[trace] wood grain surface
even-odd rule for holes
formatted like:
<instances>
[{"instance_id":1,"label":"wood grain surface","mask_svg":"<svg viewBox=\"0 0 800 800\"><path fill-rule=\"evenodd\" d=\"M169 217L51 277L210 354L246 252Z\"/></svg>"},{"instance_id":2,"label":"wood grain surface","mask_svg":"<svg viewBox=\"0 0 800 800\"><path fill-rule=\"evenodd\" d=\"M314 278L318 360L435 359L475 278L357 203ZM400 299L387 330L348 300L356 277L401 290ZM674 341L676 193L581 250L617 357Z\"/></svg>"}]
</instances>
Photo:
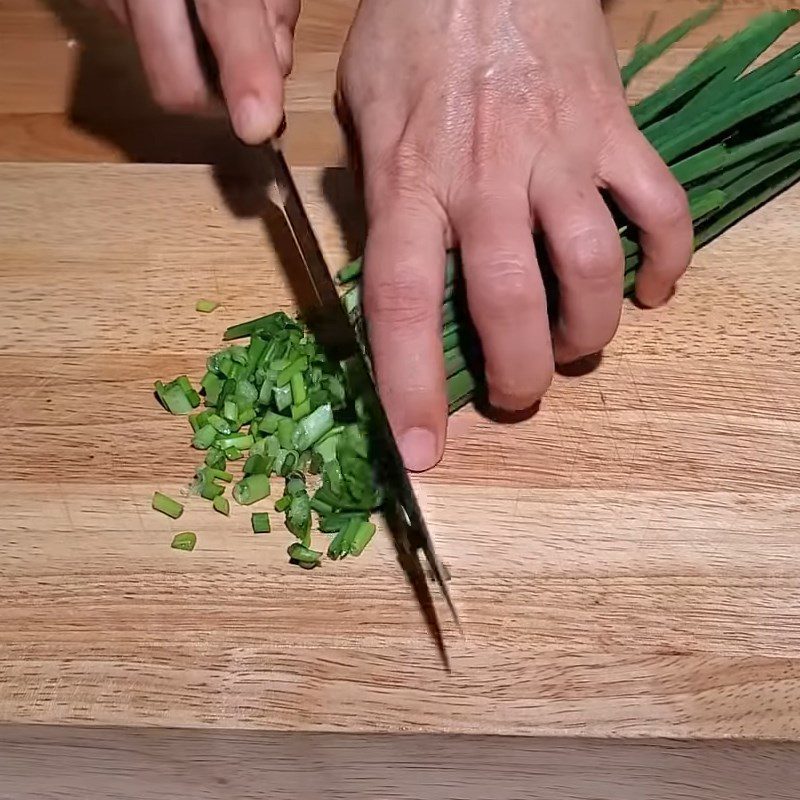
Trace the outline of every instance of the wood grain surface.
<instances>
[{"instance_id":1,"label":"wood grain surface","mask_svg":"<svg viewBox=\"0 0 800 800\"><path fill-rule=\"evenodd\" d=\"M200 120L161 113L151 101L133 46L117 28L82 7L78 0L0 0L0 157L0 161L135 161L149 163L249 163L250 154L237 144L222 116ZM287 87L287 158L297 166L327 166L343 163L345 152L331 106L337 58L358 0L305 0L298 28L294 69ZM622 62L652 18L651 33L656 36L705 5L705 0L606 0L605 4ZM652 68L632 89L632 97L653 86L716 34L732 34L755 14L771 8L791 8L796 0L728 0L712 23L687 37L672 56Z\"/></svg>"},{"instance_id":2,"label":"wood grain surface","mask_svg":"<svg viewBox=\"0 0 800 800\"><path fill-rule=\"evenodd\" d=\"M226 521L194 501L177 523L148 509L153 489L180 494L197 463L184 424L161 411L151 398L152 380L186 372L197 378L226 325L276 307L293 309L286 230L264 199L265 165L235 142L222 118L199 120L163 115L150 103L130 46L70 0L0 0L0 163L0 186L1 385L7 398L1 424L6 467L0 481L0 800L87 797L401 797L750 800L794 798L800 760L800 272L800 191L788 193L699 254L670 307L647 313L627 304L618 336L594 372L559 377L537 417L515 426L498 425L467 408L452 419L444 464L414 481L452 579L466 634L446 631L454 670L444 672L383 533L363 557L305 574L285 564L286 533L254 537L241 507ZM332 264L359 250L363 234L354 192L340 164L343 150L329 104L336 60L356 0L306 0L288 103L288 152ZM717 20L635 81L633 97L662 82L716 33L730 33L763 8L793 4L729 0ZM622 60L654 9L656 34L701 5L693 0L617 0L608 6ZM200 545L189 555L168 548L174 531L196 529ZM192 311L198 296L218 297L224 306L209 317Z\"/></svg>"},{"instance_id":3,"label":"wood grain surface","mask_svg":"<svg viewBox=\"0 0 800 800\"><path fill-rule=\"evenodd\" d=\"M384 798L395 800L707 800L796 800L800 765L795 746L785 743L765 743L579 740L485 736L308 734L289 735L248 732L92 729L39 726L21 726L0 730L0 750L6 757L0 800L82 800L87 797L126 800L252 800L268 797L277 800Z\"/></svg>"},{"instance_id":4,"label":"wood grain surface","mask_svg":"<svg viewBox=\"0 0 800 800\"><path fill-rule=\"evenodd\" d=\"M627 306L621 331L597 370L580 378L559 377L538 416L520 425L498 425L467 409L453 419L445 462L415 482L452 578L466 636L448 632L454 673L443 672L384 536L361 558L305 574L284 563L288 534L253 537L245 508L224 521L199 500L175 523L148 510L152 489L178 494L197 464L185 422L164 414L151 398L152 380L186 371L196 379L228 323L292 304L280 264L268 244L283 237L273 214L259 219L258 190L230 181L225 192L241 218L230 212L207 166L19 165L0 166L0 250L6 302L0 372L9 401L1 426L8 467L2 479L6 529L0 544L0 719L8 721L359 731L427 731L547 735L789 738L800 737L800 501L800 403L796 359L800 330L798 192L788 194L698 255L673 304L651 314ZM304 170L298 176L333 265L346 257L335 208L349 201L341 173ZM199 548L191 554L169 550L171 533L189 528L199 532ZM224 307L209 318L192 311L197 297L221 299Z\"/></svg>"}]
</instances>

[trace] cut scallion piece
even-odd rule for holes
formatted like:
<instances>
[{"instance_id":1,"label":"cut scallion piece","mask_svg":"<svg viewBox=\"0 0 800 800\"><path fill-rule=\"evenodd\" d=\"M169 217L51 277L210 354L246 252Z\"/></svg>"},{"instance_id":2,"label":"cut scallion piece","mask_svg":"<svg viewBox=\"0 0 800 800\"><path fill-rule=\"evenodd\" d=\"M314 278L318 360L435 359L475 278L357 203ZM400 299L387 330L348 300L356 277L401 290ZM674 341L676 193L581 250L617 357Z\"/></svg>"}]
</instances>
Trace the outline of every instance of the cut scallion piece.
<instances>
[{"instance_id":1,"label":"cut scallion piece","mask_svg":"<svg viewBox=\"0 0 800 800\"><path fill-rule=\"evenodd\" d=\"M274 507L276 511L281 513L287 510L291 504L292 498L288 495L284 495L275 502Z\"/></svg>"},{"instance_id":2,"label":"cut scallion piece","mask_svg":"<svg viewBox=\"0 0 800 800\"><path fill-rule=\"evenodd\" d=\"M176 534L172 540L171 547L174 549L185 551L191 551L196 547L197 537L195 533L190 531L187 531Z\"/></svg>"},{"instance_id":3,"label":"cut scallion piece","mask_svg":"<svg viewBox=\"0 0 800 800\"><path fill-rule=\"evenodd\" d=\"M213 499L212 504L214 509L221 514L228 516L230 515L230 505L229 501L226 497L219 495Z\"/></svg>"},{"instance_id":4,"label":"cut scallion piece","mask_svg":"<svg viewBox=\"0 0 800 800\"><path fill-rule=\"evenodd\" d=\"M360 523L358 528L353 536L349 546L349 554L355 557L360 556L373 537L376 531L376 524L365 521Z\"/></svg>"},{"instance_id":5,"label":"cut scallion piece","mask_svg":"<svg viewBox=\"0 0 800 800\"><path fill-rule=\"evenodd\" d=\"M259 501L267 497L270 493L270 487L269 476L262 474L254 474L245 477L234 486L233 491L233 496L237 503L244 505L249 505Z\"/></svg>"},{"instance_id":6,"label":"cut scallion piece","mask_svg":"<svg viewBox=\"0 0 800 800\"><path fill-rule=\"evenodd\" d=\"M211 313L219 307L219 303L211 300L203 299L199 299L196 304L196 311L202 313Z\"/></svg>"},{"instance_id":7,"label":"cut scallion piece","mask_svg":"<svg viewBox=\"0 0 800 800\"><path fill-rule=\"evenodd\" d=\"M323 554L321 552L315 551L300 543L294 543L287 548L287 552L291 560L302 564L319 565Z\"/></svg>"},{"instance_id":8,"label":"cut scallion piece","mask_svg":"<svg viewBox=\"0 0 800 800\"><path fill-rule=\"evenodd\" d=\"M253 533L258 534L271 532L271 526L268 513L264 512L260 512L251 514L251 524Z\"/></svg>"},{"instance_id":9,"label":"cut scallion piece","mask_svg":"<svg viewBox=\"0 0 800 800\"><path fill-rule=\"evenodd\" d=\"M155 492L152 499L152 508L174 519L178 519L182 514L185 508L180 503L169 497L159 492Z\"/></svg>"},{"instance_id":10,"label":"cut scallion piece","mask_svg":"<svg viewBox=\"0 0 800 800\"><path fill-rule=\"evenodd\" d=\"M210 448L214 443L217 436L217 431L212 425L207 424L195 432L192 442L193 446L197 449L204 450Z\"/></svg>"}]
</instances>

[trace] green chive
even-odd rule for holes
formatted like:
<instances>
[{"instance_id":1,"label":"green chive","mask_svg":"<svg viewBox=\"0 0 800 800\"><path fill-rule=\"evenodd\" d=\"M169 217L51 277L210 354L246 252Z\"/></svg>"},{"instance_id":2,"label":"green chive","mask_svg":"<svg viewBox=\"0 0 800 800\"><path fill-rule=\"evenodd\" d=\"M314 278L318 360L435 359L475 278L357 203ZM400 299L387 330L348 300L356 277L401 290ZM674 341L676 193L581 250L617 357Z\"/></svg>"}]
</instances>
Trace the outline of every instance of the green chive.
<instances>
[{"instance_id":1,"label":"green chive","mask_svg":"<svg viewBox=\"0 0 800 800\"><path fill-rule=\"evenodd\" d=\"M277 433L278 440L281 447L286 450L291 450L293 445L293 437L296 426L295 422L291 419L281 417L278 422Z\"/></svg>"},{"instance_id":2,"label":"green chive","mask_svg":"<svg viewBox=\"0 0 800 800\"><path fill-rule=\"evenodd\" d=\"M296 562L317 565L319 564L323 554L321 552L315 551L300 543L294 543L287 548L287 552L291 560Z\"/></svg>"},{"instance_id":3,"label":"green chive","mask_svg":"<svg viewBox=\"0 0 800 800\"><path fill-rule=\"evenodd\" d=\"M254 440L252 436L248 434L243 434L241 435L234 435L227 437L223 437L216 440L216 446L224 450L231 448L235 448L238 450L247 450L254 444Z\"/></svg>"},{"instance_id":4,"label":"green chive","mask_svg":"<svg viewBox=\"0 0 800 800\"><path fill-rule=\"evenodd\" d=\"M236 484L233 489L233 496L237 503L244 505L249 505L265 498L270 494L270 487L269 476L262 474L253 474L244 478Z\"/></svg>"},{"instance_id":5,"label":"green chive","mask_svg":"<svg viewBox=\"0 0 800 800\"><path fill-rule=\"evenodd\" d=\"M292 405L290 410L292 419L296 421L300 420L311 412L311 403L309 399L305 399L300 405Z\"/></svg>"},{"instance_id":6,"label":"green chive","mask_svg":"<svg viewBox=\"0 0 800 800\"><path fill-rule=\"evenodd\" d=\"M219 303L209 300L203 299L199 299L196 304L196 311L203 313L211 313L219 307Z\"/></svg>"},{"instance_id":7,"label":"green chive","mask_svg":"<svg viewBox=\"0 0 800 800\"><path fill-rule=\"evenodd\" d=\"M349 554L355 557L360 556L373 537L376 531L376 525L372 522L361 522L352 539L349 546Z\"/></svg>"},{"instance_id":8,"label":"green chive","mask_svg":"<svg viewBox=\"0 0 800 800\"><path fill-rule=\"evenodd\" d=\"M306 356L300 356L292 361L288 366L280 370L275 384L280 388L289 384L293 376L304 372L308 367L308 360Z\"/></svg>"},{"instance_id":9,"label":"green chive","mask_svg":"<svg viewBox=\"0 0 800 800\"><path fill-rule=\"evenodd\" d=\"M217 448L212 446L207 450L204 462L209 467L219 470L224 471L226 466L226 460L224 452Z\"/></svg>"},{"instance_id":10,"label":"green chive","mask_svg":"<svg viewBox=\"0 0 800 800\"><path fill-rule=\"evenodd\" d=\"M169 497L159 492L155 492L152 499L152 508L174 519L178 519L182 515L184 508L180 503Z\"/></svg>"},{"instance_id":11,"label":"green chive","mask_svg":"<svg viewBox=\"0 0 800 800\"><path fill-rule=\"evenodd\" d=\"M292 393L293 405L299 406L305 402L308 396L308 392L303 375L301 372L293 374L290 380L290 388Z\"/></svg>"},{"instance_id":12,"label":"green chive","mask_svg":"<svg viewBox=\"0 0 800 800\"><path fill-rule=\"evenodd\" d=\"M197 540L196 534L190 531L186 531L175 535L171 543L171 548L186 551L191 551L195 548Z\"/></svg>"},{"instance_id":13,"label":"green chive","mask_svg":"<svg viewBox=\"0 0 800 800\"><path fill-rule=\"evenodd\" d=\"M212 425L208 424L197 430L193 438L192 445L197 449L204 450L209 448L214 443L217 436L217 431Z\"/></svg>"},{"instance_id":14,"label":"green chive","mask_svg":"<svg viewBox=\"0 0 800 800\"><path fill-rule=\"evenodd\" d=\"M252 529L254 534L268 533L272 530L268 513L264 512L259 512L251 514L251 523Z\"/></svg>"},{"instance_id":15,"label":"green chive","mask_svg":"<svg viewBox=\"0 0 800 800\"><path fill-rule=\"evenodd\" d=\"M219 495L213 499L212 504L214 509L221 514L229 517L230 511L230 505L229 501L226 497Z\"/></svg>"}]
</instances>

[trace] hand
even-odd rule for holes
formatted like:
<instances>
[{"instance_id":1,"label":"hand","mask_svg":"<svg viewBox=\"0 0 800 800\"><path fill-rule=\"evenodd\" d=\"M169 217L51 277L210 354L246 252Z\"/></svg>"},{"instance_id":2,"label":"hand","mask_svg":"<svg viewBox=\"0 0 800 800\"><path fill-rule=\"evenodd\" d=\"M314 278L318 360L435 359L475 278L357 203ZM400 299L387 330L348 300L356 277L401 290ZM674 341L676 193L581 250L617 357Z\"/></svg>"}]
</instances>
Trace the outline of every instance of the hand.
<instances>
[{"instance_id":1,"label":"hand","mask_svg":"<svg viewBox=\"0 0 800 800\"><path fill-rule=\"evenodd\" d=\"M692 257L692 227L686 194L636 127L628 110L609 32L598 0L363 0L341 59L337 100L357 134L368 216L368 238L365 252L364 305L378 385L409 470L423 470L435 465L443 452L447 412L440 317L446 247L461 247L469 309L481 340L491 404L516 412L530 407L549 389L555 363L569 362L601 350L614 336L622 308L624 260L617 228L599 190L604 188L639 230L645 258L635 286L639 301L651 307L665 302ZM550 330L543 285L530 231L541 228L559 284L560 314Z\"/></svg>"},{"instance_id":2,"label":"hand","mask_svg":"<svg viewBox=\"0 0 800 800\"><path fill-rule=\"evenodd\" d=\"M222 91L236 134L248 144L260 144L274 134L283 120L283 80L292 68L293 33L300 7L300 0L195 0L197 16L219 66ZM90 5L105 8L132 30L154 98L165 109L180 112L200 111L210 106L213 98L199 59L190 16L185 0L83 0Z\"/></svg>"}]
</instances>

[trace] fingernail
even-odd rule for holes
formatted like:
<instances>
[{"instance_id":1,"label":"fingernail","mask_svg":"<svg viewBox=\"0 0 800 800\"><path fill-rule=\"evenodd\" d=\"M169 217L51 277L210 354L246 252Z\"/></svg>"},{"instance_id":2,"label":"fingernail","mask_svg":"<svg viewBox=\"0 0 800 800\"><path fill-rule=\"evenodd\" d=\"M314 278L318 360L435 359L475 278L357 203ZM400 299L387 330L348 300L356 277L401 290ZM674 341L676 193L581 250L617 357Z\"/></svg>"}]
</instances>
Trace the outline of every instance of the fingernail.
<instances>
[{"instance_id":1,"label":"fingernail","mask_svg":"<svg viewBox=\"0 0 800 800\"><path fill-rule=\"evenodd\" d=\"M435 434L428 429L416 427L406 431L400 436L398 444L406 466L411 471L423 471L432 467L435 462L437 454L437 442Z\"/></svg>"},{"instance_id":2,"label":"fingernail","mask_svg":"<svg viewBox=\"0 0 800 800\"><path fill-rule=\"evenodd\" d=\"M233 125L238 136L248 144L260 144L267 140L273 133L273 116L265 106L263 102L253 95L248 95L239 102L233 115Z\"/></svg>"}]
</instances>

